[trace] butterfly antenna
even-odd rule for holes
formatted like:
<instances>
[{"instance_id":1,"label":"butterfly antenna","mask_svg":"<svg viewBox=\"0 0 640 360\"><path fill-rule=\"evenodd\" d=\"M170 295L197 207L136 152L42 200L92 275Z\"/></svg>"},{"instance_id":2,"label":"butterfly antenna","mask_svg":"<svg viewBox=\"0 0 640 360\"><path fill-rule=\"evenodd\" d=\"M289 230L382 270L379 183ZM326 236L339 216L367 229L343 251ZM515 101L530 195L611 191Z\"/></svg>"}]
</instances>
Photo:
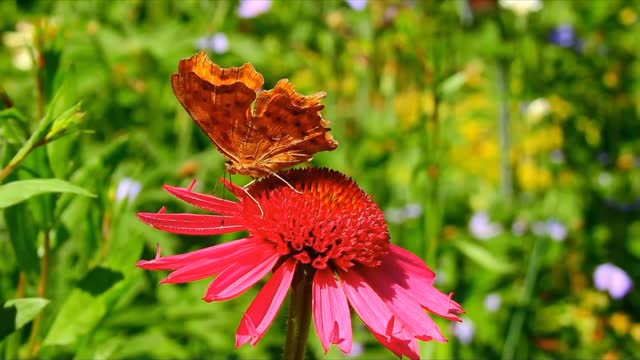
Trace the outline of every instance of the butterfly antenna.
<instances>
[{"instance_id":1,"label":"butterfly antenna","mask_svg":"<svg viewBox=\"0 0 640 360\"><path fill-rule=\"evenodd\" d=\"M270 172L272 173L270 174L279 179L283 182L295 192L299 194L303 194L303 192L295 188L288 182L283 178L281 176L274 172Z\"/></svg>"}]
</instances>

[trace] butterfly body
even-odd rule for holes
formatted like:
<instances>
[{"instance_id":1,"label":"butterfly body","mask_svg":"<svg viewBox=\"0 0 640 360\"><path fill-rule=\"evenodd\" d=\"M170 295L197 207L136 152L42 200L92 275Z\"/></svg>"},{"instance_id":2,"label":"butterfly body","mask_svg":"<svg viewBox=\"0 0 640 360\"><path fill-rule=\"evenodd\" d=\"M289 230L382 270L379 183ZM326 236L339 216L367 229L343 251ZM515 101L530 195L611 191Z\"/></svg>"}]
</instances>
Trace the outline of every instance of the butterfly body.
<instances>
[{"instance_id":1,"label":"butterfly body","mask_svg":"<svg viewBox=\"0 0 640 360\"><path fill-rule=\"evenodd\" d=\"M286 79L280 80L272 90L259 91L264 82L262 75L257 72L251 64L225 69L220 67L209 60L203 51L190 58L180 61L178 74L172 75L172 85L176 96L190 115L227 159L226 166L227 171L232 174L244 174L255 178L266 176L281 169L312 160L314 154L320 151L335 149L338 144L329 133L328 121L324 120L319 113L324 107L320 102L326 94L320 93L309 96L304 96L296 92L294 86Z\"/></svg>"}]
</instances>

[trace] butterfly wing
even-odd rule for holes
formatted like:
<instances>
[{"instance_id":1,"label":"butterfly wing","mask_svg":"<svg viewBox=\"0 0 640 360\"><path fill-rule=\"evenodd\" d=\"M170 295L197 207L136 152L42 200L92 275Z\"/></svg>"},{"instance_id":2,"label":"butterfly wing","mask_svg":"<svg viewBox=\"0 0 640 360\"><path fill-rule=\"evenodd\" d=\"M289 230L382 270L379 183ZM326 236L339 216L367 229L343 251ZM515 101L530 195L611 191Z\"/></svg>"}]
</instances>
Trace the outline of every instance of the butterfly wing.
<instances>
[{"instance_id":1,"label":"butterfly wing","mask_svg":"<svg viewBox=\"0 0 640 360\"><path fill-rule=\"evenodd\" d=\"M178 74L172 74L172 86L176 96L185 109L221 152L234 164L239 164L242 152L241 147L252 127L251 122L252 114L251 105L256 97L256 92L262 86L264 81L262 75L257 72L251 64L246 64L238 68L233 67L226 69L220 67L209 60L203 51L190 58L180 61Z\"/></svg>"},{"instance_id":2,"label":"butterfly wing","mask_svg":"<svg viewBox=\"0 0 640 360\"><path fill-rule=\"evenodd\" d=\"M325 106L320 103L326 94L320 93L310 96L304 96L296 92L294 87L287 79L278 82L273 90L261 92L256 101L255 116L252 122L251 140L244 143L242 152L255 158L255 167L267 174L274 171L311 160L316 152L335 149L338 144L329 133L329 122L323 119L320 112Z\"/></svg>"}]
</instances>

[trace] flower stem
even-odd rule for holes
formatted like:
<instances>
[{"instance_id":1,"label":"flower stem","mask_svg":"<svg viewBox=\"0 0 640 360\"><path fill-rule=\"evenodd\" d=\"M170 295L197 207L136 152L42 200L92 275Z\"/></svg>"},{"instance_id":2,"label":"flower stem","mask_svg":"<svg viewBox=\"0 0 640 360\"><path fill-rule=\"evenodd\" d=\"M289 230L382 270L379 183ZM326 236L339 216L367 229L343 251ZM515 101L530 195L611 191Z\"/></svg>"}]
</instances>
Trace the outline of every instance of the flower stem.
<instances>
[{"instance_id":1,"label":"flower stem","mask_svg":"<svg viewBox=\"0 0 640 360\"><path fill-rule=\"evenodd\" d=\"M313 272L303 267L299 267L294 282L293 290L291 293L290 301L289 318L287 324L287 334L285 342L283 360L301 360L305 358L305 354L312 312L312 288Z\"/></svg>"},{"instance_id":2,"label":"flower stem","mask_svg":"<svg viewBox=\"0 0 640 360\"><path fill-rule=\"evenodd\" d=\"M516 309L511 319L504 346L501 359L504 360L514 360L523 325L526 317L526 308L529 304L540 268L540 264L544 250L544 240L538 237L535 241L534 247L530 257L520 301L520 308Z\"/></svg>"}]
</instances>

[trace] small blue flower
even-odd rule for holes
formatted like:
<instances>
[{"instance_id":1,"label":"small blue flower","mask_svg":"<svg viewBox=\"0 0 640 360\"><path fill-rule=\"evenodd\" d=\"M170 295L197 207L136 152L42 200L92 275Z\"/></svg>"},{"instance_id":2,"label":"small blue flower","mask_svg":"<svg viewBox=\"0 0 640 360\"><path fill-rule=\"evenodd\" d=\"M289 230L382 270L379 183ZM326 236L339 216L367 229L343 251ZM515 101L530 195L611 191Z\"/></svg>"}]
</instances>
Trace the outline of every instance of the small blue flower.
<instances>
[{"instance_id":1,"label":"small blue flower","mask_svg":"<svg viewBox=\"0 0 640 360\"><path fill-rule=\"evenodd\" d=\"M630 292L634 285L632 280L628 274L622 269L610 263L605 263L598 266L594 272L593 276L595 287L599 290L604 291L608 291L611 297L615 299L620 299L626 296Z\"/></svg>"}]
</instances>

